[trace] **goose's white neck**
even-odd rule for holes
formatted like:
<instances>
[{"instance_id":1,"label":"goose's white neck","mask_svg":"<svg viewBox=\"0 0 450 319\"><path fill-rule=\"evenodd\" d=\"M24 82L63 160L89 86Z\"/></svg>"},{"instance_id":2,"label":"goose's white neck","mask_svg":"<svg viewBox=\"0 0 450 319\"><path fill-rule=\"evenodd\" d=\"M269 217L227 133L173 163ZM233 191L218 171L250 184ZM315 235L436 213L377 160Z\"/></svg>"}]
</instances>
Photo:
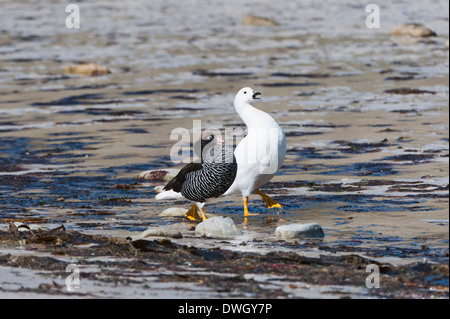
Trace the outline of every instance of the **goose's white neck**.
<instances>
[{"instance_id":1,"label":"goose's white neck","mask_svg":"<svg viewBox=\"0 0 450 319\"><path fill-rule=\"evenodd\" d=\"M257 127L278 127L278 125L274 119L268 114L254 107L248 103L239 101L235 101L234 105L237 112L248 128Z\"/></svg>"}]
</instances>

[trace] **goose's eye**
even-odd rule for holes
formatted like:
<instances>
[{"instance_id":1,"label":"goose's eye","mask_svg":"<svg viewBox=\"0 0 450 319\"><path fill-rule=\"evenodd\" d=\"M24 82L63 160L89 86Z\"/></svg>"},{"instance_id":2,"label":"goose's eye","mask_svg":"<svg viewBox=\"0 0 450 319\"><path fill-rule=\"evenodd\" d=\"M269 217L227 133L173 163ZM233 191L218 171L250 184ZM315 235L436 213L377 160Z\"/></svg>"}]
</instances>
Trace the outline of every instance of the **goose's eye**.
<instances>
[{"instance_id":1,"label":"goose's eye","mask_svg":"<svg viewBox=\"0 0 450 319\"><path fill-rule=\"evenodd\" d=\"M212 140L213 138L212 134L211 136L208 136L208 140Z\"/></svg>"},{"instance_id":2,"label":"goose's eye","mask_svg":"<svg viewBox=\"0 0 450 319\"><path fill-rule=\"evenodd\" d=\"M242 93L247 94L247 92L245 91Z\"/></svg>"}]
</instances>

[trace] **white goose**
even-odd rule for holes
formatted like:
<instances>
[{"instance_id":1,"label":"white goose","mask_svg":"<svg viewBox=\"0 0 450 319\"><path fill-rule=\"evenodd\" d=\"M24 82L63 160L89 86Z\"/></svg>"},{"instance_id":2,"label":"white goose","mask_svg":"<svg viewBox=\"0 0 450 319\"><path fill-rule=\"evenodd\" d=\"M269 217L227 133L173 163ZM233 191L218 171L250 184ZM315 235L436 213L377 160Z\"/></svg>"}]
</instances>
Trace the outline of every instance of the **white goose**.
<instances>
[{"instance_id":1,"label":"white goose","mask_svg":"<svg viewBox=\"0 0 450 319\"><path fill-rule=\"evenodd\" d=\"M244 208L244 224L247 224L249 214L248 205L248 201L249 195L253 192L260 195L268 208L277 207L281 208L282 206L268 196L262 193L259 188L271 180L281 167L284 161L286 153L286 140L285 133L274 119L268 114L254 107L249 103L259 99L261 93L255 91L249 87L245 87L238 92L234 101L234 106L237 112L248 128L248 135L240 142L235 151L235 155L238 166L236 178L224 196L231 194L240 192L243 198Z\"/></svg>"}]
</instances>

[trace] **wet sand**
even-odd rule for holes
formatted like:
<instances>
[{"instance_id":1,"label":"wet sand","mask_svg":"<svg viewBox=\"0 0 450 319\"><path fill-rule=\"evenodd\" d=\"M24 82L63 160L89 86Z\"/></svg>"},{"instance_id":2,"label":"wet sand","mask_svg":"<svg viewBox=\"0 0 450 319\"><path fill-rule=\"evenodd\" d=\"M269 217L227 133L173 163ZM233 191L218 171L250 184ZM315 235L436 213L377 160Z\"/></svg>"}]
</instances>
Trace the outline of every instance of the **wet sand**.
<instances>
[{"instance_id":1,"label":"wet sand","mask_svg":"<svg viewBox=\"0 0 450 319\"><path fill-rule=\"evenodd\" d=\"M256 7L247 2L224 1L199 11L200 1L182 5L173 1L153 1L149 4L113 1L107 5L80 3L81 29L65 29L65 2L34 5L25 1L3 1L0 29L0 297L126 297L205 298L239 297L374 298L448 298L448 183L449 125L448 36L448 2L415 5L389 4L382 8L381 29L367 29L364 24L366 15L364 6L338 1L326 4L259 1ZM138 180L140 171L181 167L170 160L170 132L178 126L192 130L193 120L201 120L203 127L233 128L242 124L232 105L235 93L246 85L263 92L263 99L254 106L271 113L286 131L288 150L283 169L264 189L284 206L282 210L267 210L257 196L252 196L250 211L263 213L250 219L249 229L239 239L197 238L193 231L195 224L180 218L164 219L157 215L169 206L189 207L187 202L156 202L153 188L165 182ZM289 242L275 240L275 228L283 224L318 222L325 230L324 239ZM409 42L390 36L393 26L409 22L424 23L439 35ZM229 216L240 226L244 222L240 197L226 197L207 205L210 213ZM174 226L184 234L182 239L163 239L146 245L136 239L148 227ZM91 77L64 74L65 66L89 62L109 67L111 74ZM65 269L70 262L81 265L81 288L73 293L66 292ZM372 262L382 265L381 289L367 289L365 267ZM258 27L240 25L242 17L249 13L277 20L280 26ZM24 223L32 228L34 236L25 227L14 233L9 227L11 222ZM236 263L239 259L249 262L245 267ZM49 231L63 225L66 230Z\"/></svg>"}]
</instances>

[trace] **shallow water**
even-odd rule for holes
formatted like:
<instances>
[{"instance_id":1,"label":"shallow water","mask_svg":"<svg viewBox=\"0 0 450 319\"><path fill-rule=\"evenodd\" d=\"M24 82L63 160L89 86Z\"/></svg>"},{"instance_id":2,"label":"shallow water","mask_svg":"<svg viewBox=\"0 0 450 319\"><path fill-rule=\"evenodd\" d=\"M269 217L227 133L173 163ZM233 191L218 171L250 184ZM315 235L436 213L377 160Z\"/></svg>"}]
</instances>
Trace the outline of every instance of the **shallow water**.
<instances>
[{"instance_id":1,"label":"shallow water","mask_svg":"<svg viewBox=\"0 0 450 319\"><path fill-rule=\"evenodd\" d=\"M0 217L2 229L7 229L9 221L20 221L38 226L50 227L64 224L69 229L90 233L125 236L135 235L149 227L186 222L179 220L163 220L156 215L166 208L187 203L156 202L153 188L162 182L146 182L136 178L139 172L150 169L179 168L170 159L170 132L179 126L192 130L194 120L201 119L203 127L235 127L243 124L231 106L235 94L242 86L250 86L263 92L263 100L254 105L274 115L286 132L288 148L285 164L277 176L264 189L284 206L282 211L266 210L258 198L251 197L251 211L263 214L250 220L248 238L225 244L210 242L233 249L286 250L306 253L309 247L276 242L273 230L280 224L299 222L317 222L325 228L326 237L317 246L324 251L351 251L400 263L426 259L440 263L448 262L448 202L449 110L448 51L445 44L448 34L448 1L409 4L397 2L381 5L381 29L365 28L365 7L347 1L309 2L275 1L216 1L213 5L203 1L152 1L148 3L128 0L90 3L80 2L81 29L65 28L65 2L1 1L0 26ZM438 37L407 43L390 36L391 27L408 22L423 23L438 33ZM229 215L240 225L243 221L240 197L228 197L207 206L210 213ZM94 62L108 67L112 73L105 76L89 77L64 74L64 67L81 62ZM241 18L248 13L272 18L281 25L273 27L253 27L240 25ZM418 91L397 90L404 88L422 90Z\"/></svg>"}]
</instances>

